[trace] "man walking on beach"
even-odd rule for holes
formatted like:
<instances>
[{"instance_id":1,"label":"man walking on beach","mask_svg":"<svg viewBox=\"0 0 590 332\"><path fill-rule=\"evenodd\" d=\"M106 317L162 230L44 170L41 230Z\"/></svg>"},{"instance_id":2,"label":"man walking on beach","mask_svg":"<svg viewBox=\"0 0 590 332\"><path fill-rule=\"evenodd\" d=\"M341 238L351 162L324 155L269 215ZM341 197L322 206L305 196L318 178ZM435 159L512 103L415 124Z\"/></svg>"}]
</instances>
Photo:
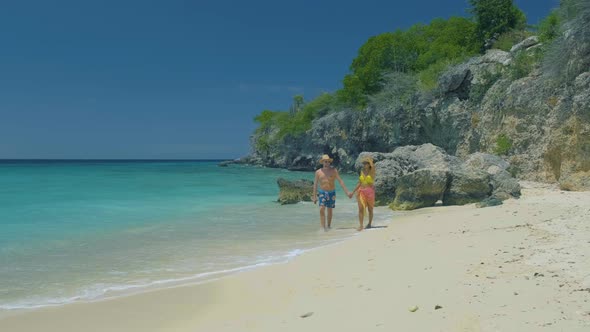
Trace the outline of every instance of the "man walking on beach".
<instances>
[{"instance_id":1,"label":"man walking on beach","mask_svg":"<svg viewBox=\"0 0 590 332\"><path fill-rule=\"evenodd\" d=\"M313 188L313 201L315 205L319 198L320 214L320 219L321 227L326 231L331 228L332 216L335 205L336 194L335 193L335 180L338 180L346 195L350 194L339 174L337 170L330 165L334 160L327 155L323 155L319 162L323 167L316 171ZM327 216L327 227L326 224L326 219L325 210L328 209ZM320 189L318 189L318 181L319 185Z\"/></svg>"}]
</instances>

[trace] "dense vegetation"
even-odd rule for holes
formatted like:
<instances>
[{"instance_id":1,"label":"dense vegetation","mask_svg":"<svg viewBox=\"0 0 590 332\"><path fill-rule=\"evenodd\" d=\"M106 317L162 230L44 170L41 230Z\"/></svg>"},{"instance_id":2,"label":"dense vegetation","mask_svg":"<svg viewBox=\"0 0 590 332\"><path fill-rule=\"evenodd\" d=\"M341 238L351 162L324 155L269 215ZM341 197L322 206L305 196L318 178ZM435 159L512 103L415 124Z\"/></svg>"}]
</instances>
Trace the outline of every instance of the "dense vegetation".
<instances>
[{"instance_id":1,"label":"dense vegetation","mask_svg":"<svg viewBox=\"0 0 590 332\"><path fill-rule=\"evenodd\" d=\"M469 0L471 7L470 11L473 15L477 26L476 30L477 40L480 42L483 49L491 40L496 39L503 34L515 30L523 30L526 25L526 18L523 12L514 5L512 0Z\"/></svg>"},{"instance_id":2,"label":"dense vegetation","mask_svg":"<svg viewBox=\"0 0 590 332\"><path fill-rule=\"evenodd\" d=\"M563 53L579 51L574 46L568 44L560 37L560 29L567 24L584 40L590 39L590 28L583 24L579 26L572 22L590 15L589 0L563 0L560 9L552 11L537 27L527 27L524 13L515 6L512 0L469 0L471 18L453 17L446 19L435 19L428 24L416 24L407 29L384 33L371 37L360 48L350 67L350 72L342 79L343 87L334 93L325 93L308 102L301 96L295 96L289 111L264 111L254 119L258 122L256 146L257 151L263 152L289 138L295 138L311 130L312 121L333 112L345 110L356 110L363 112L369 108L400 107L408 112L415 111L412 105L416 100L416 95L436 92L440 75L450 66L482 53L489 48L498 48L508 51L514 45L534 33L552 47L542 47L530 54L517 54L510 70L503 75L512 80L522 78L538 67L542 60L551 57L551 61L545 60L548 70L570 76L578 72L583 64L567 64ZM484 77L484 81L469 92L469 98L475 103L480 102L489 87L498 79L500 74L496 73ZM508 138L500 137L498 143L498 153L505 153L510 150Z\"/></svg>"}]
</instances>

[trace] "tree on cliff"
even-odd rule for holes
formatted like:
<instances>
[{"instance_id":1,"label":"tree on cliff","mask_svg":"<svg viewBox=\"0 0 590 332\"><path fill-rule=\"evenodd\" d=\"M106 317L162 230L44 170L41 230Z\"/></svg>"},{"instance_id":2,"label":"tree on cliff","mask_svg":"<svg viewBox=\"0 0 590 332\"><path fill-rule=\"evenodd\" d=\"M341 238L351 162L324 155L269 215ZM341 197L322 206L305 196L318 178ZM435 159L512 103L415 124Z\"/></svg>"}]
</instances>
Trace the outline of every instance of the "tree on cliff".
<instances>
[{"instance_id":1,"label":"tree on cliff","mask_svg":"<svg viewBox=\"0 0 590 332\"><path fill-rule=\"evenodd\" d=\"M473 14L476 24L476 34L482 48L491 45L489 41L498 37L503 33L515 29L523 30L526 26L526 18L523 12L514 5L512 0L468 0L471 6L470 13Z\"/></svg>"},{"instance_id":2,"label":"tree on cliff","mask_svg":"<svg viewBox=\"0 0 590 332\"><path fill-rule=\"evenodd\" d=\"M464 57L473 55L478 52L479 46L475 37L475 24L466 18L460 17L452 17L447 20L441 19L434 19L429 25L417 24L406 30L398 30L377 35L370 38L360 48L357 56L352 62L350 69L351 73L345 76L343 80L343 89L338 92L339 99L346 104L355 108L363 108L366 104L368 96L377 93L382 90L385 76L389 73L417 73L428 69L432 66L440 67L441 63L451 63Z\"/></svg>"},{"instance_id":3,"label":"tree on cliff","mask_svg":"<svg viewBox=\"0 0 590 332\"><path fill-rule=\"evenodd\" d=\"M291 115L293 115L298 112L303 108L304 102L304 97L301 95L295 95L293 98L293 103L290 108L289 111Z\"/></svg>"}]
</instances>

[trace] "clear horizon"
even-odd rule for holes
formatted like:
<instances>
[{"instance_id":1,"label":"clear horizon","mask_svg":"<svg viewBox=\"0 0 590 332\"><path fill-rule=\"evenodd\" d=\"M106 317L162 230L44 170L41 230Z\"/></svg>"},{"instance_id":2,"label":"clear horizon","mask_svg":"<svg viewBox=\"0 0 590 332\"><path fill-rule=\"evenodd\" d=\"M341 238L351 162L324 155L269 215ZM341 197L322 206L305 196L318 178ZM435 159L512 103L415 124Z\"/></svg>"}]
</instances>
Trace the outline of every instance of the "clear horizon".
<instances>
[{"instance_id":1,"label":"clear horizon","mask_svg":"<svg viewBox=\"0 0 590 332\"><path fill-rule=\"evenodd\" d=\"M219 160L240 158L249 152L249 138L256 126L252 118L263 110L287 110L295 94L303 94L308 101L320 93L337 90L360 46L371 36L420 23L427 23L436 17L467 16L467 0L446 1L424 0L399 5L385 1L374 1L359 6L358 2L346 1L314 2L306 0L290 6L267 0L245 3L211 3L136 1L107 1L92 3L60 0L56 2L32 1L5 4L0 14L0 39L2 46L0 59L0 159L155 160ZM535 24L559 4L558 0L514 1L526 13L529 24Z\"/></svg>"}]
</instances>

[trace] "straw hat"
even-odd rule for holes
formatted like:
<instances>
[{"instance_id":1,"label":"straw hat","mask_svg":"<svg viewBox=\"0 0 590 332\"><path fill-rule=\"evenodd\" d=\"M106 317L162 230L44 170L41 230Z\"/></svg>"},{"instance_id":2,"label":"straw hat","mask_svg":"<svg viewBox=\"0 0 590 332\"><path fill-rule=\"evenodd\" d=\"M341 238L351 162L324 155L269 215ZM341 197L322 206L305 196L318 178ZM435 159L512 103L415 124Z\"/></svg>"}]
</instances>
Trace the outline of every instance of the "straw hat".
<instances>
[{"instance_id":1,"label":"straw hat","mask_svg":"<svg viewBox=\"0 0 590 332\"><path fill-rule=\"evenodd\" d=\"M374 169L373 159L370 157L364 157L361 162L361 164L368 163L370 165L371 169Z\"/></svg>"},{"instance_id":2,"label":"straw hat","mask_svg":"<svg viewBox=\"0 0 590 332\"><path fill-rule=\"evenodd\" d=\"M331 164L333 161L333 159L328 156L330 155L324 154L318 162L321 164L322 163L325 161L329 161Z\"/></svg>"}]
</instances>

